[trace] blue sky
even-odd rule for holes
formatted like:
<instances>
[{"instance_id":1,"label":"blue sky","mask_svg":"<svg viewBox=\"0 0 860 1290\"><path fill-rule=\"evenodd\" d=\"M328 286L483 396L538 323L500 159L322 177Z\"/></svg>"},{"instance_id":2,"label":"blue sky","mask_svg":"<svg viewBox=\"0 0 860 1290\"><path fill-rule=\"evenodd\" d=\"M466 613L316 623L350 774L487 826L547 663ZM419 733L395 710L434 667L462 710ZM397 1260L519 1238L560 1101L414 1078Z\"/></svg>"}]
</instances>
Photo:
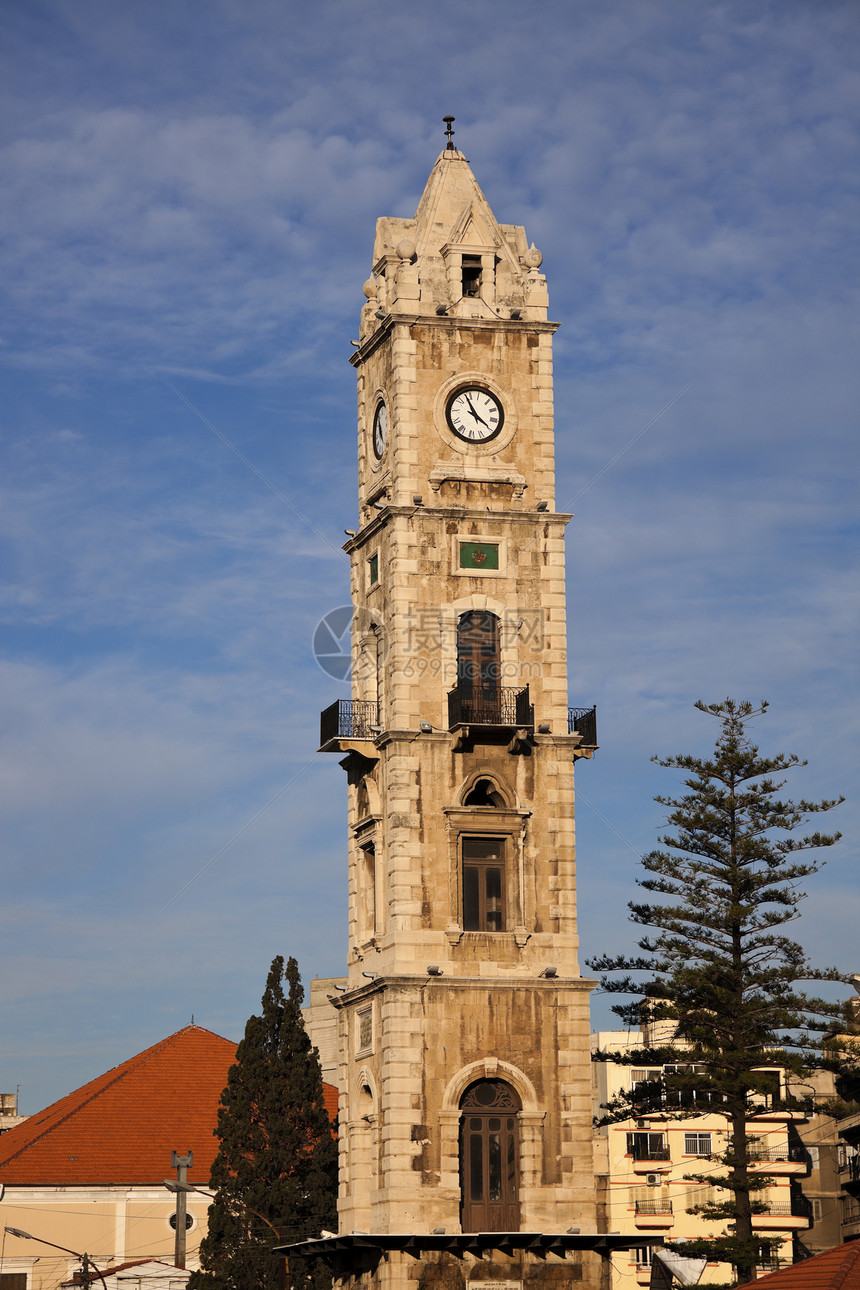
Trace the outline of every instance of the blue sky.
<instances>
[{"instance_id":1,"label":"blue sky","mask_svg":"<svg viewBox=\"0 0 860 1290\"><path fill-rule=\"evenodd\" d=\"M859 12L853 3L551 0L531 8L505 0L431 4L208 0L5 0L2 274L8 291L3 338L4 707L0 1085L30 1113L191 1020L236 1039L259 999L272 955L295 953L305 978L342 971L345 936L345 786L335 758L315 757L319 710L347 691L317 669L309 647L315 623L348 597L342 530L356 525L354 374L348 364L378 215L412 216L453 112L457 138L500 221L521 224L543 252L555 320L559 504L576 512L568 537L570 703L598 705L601 751L577 772L579 889L584 955L629 947L638 853L653 848L664 814L651 798L679 785L650 755L706 751L714 736L695 699L769 698L760 743L809 758L790 783L797 797L851 795L856 784L857 140ZM857 971L856 801L829 817L847 836L813 880L796 934L815 960Z\"/></svg>"}]
</instances>

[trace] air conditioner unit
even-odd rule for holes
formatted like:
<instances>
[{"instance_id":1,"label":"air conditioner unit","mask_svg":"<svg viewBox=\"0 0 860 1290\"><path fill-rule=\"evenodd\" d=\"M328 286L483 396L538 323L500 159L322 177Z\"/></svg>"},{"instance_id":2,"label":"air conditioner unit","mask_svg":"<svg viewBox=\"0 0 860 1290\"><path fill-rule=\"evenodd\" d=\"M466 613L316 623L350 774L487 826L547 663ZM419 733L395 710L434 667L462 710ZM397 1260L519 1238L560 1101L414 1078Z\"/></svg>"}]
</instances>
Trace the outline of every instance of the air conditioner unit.
<instances>
[{"instance_id":1,"label":"air conditioner unit","mask_svg":"<svg viewBox=\"0 0 860 1290\"><path fill-rule=\"evenodd\" d=\"M646 1184L651 1187L660 1186L661 1182L660 1174L655 1172L646 1174Z\"/></svg>"}]
</instances>

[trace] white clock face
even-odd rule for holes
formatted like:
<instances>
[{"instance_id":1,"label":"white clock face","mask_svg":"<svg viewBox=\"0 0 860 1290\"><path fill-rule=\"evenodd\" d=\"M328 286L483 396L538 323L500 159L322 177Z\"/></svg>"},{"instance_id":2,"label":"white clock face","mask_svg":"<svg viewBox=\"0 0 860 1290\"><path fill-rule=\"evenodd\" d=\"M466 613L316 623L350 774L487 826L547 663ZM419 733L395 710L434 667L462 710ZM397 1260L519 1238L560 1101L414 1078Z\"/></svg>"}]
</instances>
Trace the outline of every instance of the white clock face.
<instances>
[{"instance_id":1,"label":"white clock face","mask_svg":"<svg viewBox=\"0 0 860 1290\"><path fill-rule=\"evenodd\" d=\"M504 422L504 411L500 402L490 391L478 386L468 386L454 392L448 401L446 411L448 423L454 434L465 442L484 443L496 437L501 430Z\"/></svg>"},{"instance_id":2,"label":"white clock face","mask_svg":"<svg viewBox=\"0 0 860 1290\"><path fill-rule=\"evenodd\" d=\"M386 445L388 428L388 417L387 408L384 402L380 401L375 411L373 426L373 445L376 458L382 458Z\"/></svg>"}]
</instances>

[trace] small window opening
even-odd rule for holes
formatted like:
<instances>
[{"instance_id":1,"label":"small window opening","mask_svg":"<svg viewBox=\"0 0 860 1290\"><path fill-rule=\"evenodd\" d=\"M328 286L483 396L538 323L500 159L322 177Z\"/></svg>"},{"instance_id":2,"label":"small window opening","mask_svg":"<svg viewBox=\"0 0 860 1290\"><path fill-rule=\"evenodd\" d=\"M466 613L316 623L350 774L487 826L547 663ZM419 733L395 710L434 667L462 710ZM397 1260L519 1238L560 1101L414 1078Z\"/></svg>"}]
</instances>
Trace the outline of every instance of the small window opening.
<instances>
[{"instance_id":1,"label":"small window opening","mask_svg":"<svg viewBox=\"0 0 860 1290\"><path fill-rule=\"evenodd\" d=\"M462 255L462 296L467 297L479 297L482 281L482 265L480 256Z\"/></svg>"},{"instance_id":2,"label":"small window opening","mask_svg":"<svg viewBox=\"0 0 860 1290\"><path fill-rule=\"evenodd\" d=\"M489 779L479 779L465 798L464 805L478 807L495 807L500 808L504 807L505 803L501 795Z\"/></svg>"},{"instance_id":3,"label":"small window opening","mask_svg":"<svg viewBox=\"0 0 860 1290\"><path fill-rule=\"evenodd\" d=\"M379 558L378 553L374 553L369 560L369 584L373 587L379 580Z\"/></svg>"}]
</instances>

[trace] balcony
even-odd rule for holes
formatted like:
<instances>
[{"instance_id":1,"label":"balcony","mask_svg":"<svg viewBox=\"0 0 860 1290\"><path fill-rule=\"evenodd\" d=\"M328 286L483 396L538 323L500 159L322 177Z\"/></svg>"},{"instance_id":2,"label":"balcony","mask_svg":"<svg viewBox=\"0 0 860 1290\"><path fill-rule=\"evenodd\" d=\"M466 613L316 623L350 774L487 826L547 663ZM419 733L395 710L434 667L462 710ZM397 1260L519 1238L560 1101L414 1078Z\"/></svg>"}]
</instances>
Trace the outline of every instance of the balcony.
<instances>
[{"instance_id":1,"label":"balcony","mask_svg":"<svg viewBox=\"0 0 860 1290\"><path fill-rule=\"evenodd\" d=\"M757 1172L773 1175L805 1175L808 1171L808 1159L802 1149L786 1146L784 1147L762 1148L750 1147L749 1154L750 1165Z\"/></svg>"},{"instance_id":2,"label":"balcony","mask_svg":"<svg viewBox=\"0 0 860 1290\"><path fill-rule=\"evenodd\" d=\"M635 1202L635 1209L634 1224L639 1229L664 1229L671 1228L674 1224L672 1202L667 1200L645 1200Z\"/></svg>"},{"instance_id":3,"label":"balcony","mask_svg":"<svg viewBox=\"0 0 860 1290\"><path fill-rule=\"evenodd\" d=\"M748 1114L750 1120L756 1122L767 1121L800 1124L807 1123L809 1118L809 1111L798 1107L796 1103L786 1102L776 1099L769 1100L764 1103L751 1099Z\"/></svg>"},{"instance_id":4,"label":"balcony","mask_svg":"<svg viewBox=\"0 0 860 1290\"><path fill-rule=\"evenodd\" d=\"M753 1231L780 1230L804 1230L811 1225L812 1212L809 1204L798 1197L789 1205L770 1205L765 1213L752 1215Z\"/></svg>"},{"instance_id":5,"label":"balcony","mask_svg":"<svg viewBox=\"0 0 860 1290\"><path fill-rule=\"evenodd\" d=\"M341 751L352 742L361 741L372 742L380 730L378 722L378 703L369 701L347 700L337 700L321 713L320 722L320 751Z\"/></svg>"},{"instance_id":6,"label":"balcony","mask_svg":"<svg viewBox=\"0 0 860 1290\"><path fill-rule=\"evenodd\" d=\"M598 747L597 738L596 705L591 708L568 707L568 733L572 734L576 733L581 736L581 746L593 749Z\"/></svg>"},{"instance_id":7,"label":"balcony","mask_svg":"<svg viewBox=\"0 0 860 1290\"><path fill-rule=\"evenodd\" d=\"M635 1144L632 1151L633 1165L633 1173L638 1174L647 1174L653 1172L666 1172L672 1169L670 1151L668 1146L648 1149Z\"/></svg>"},{"instance_id":8,"label":"balcony","mask_svg":"<svg viewBox=\"0 0 860 1290\"><path fill-rule=\"evenodd\" d=\"M534 709L530 702L528 685L523 688L499 687L484 690L458 685L448 693L448 721L450 731L462 726L474 726L492 728L500 730L534 729Z\"/></svg>"},{"instance_id":9,"label":"balcony","mask_svg":"<svg viewBox=\"0 0 860 1290\"><path fill-rule=\"evenodd\" d=\"M841 1203L841 1225L843 1242L860 1237L860 1201L855 1196L848 1194L843 1194L840 1199Z\"/></svg>"}]
</instances>

